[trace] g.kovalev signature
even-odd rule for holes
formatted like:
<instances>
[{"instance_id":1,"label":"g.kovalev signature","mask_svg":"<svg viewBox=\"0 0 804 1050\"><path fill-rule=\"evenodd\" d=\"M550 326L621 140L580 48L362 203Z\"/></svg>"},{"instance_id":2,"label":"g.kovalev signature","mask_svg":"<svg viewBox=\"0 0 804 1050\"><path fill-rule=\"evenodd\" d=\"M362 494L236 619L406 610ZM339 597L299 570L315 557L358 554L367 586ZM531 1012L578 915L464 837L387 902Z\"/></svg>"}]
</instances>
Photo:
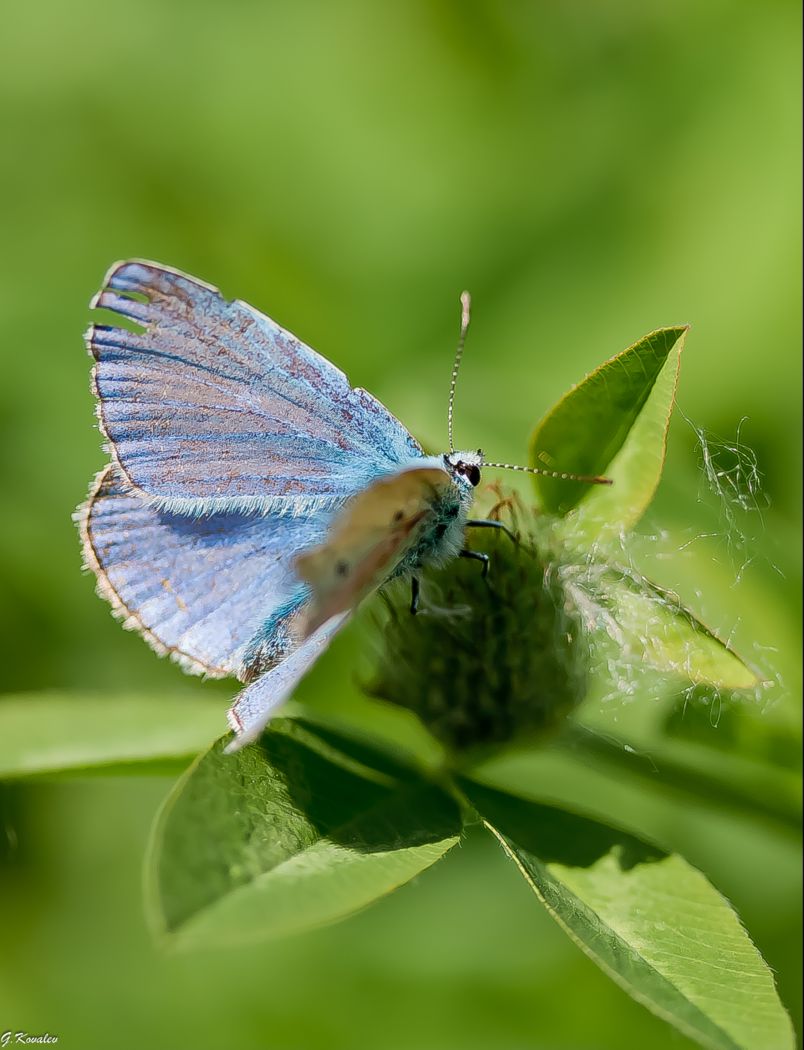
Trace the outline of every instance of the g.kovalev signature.
<instances>
[{"instance_id":1,"label":"g.kovalev signature","mask_svg":"<svg viewBox=\"0 0 804 1050\"><path fill-rule=\"evenodd\" d=\"M34 1034L22 1031L18 1031L14 1032L7 1030L0 1035L0 1046L4 1048L14 1045L50 1045L58 1043L59 1037L50 1033Z\"/></svg>"}]
</instances>

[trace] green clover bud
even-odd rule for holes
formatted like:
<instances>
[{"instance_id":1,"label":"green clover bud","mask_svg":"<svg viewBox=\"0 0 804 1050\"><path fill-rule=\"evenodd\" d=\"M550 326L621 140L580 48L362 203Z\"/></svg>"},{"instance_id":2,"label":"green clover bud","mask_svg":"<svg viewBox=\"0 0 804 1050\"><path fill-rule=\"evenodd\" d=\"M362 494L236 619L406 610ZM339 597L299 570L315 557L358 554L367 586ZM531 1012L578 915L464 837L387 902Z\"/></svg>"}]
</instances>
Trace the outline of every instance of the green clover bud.
<instances>
[{"instance_id":1,"label":"green clover bud","mask_svg":"<svg viewBox=\"0 0 804 1050\"><path fill-rule=\"evenodd\" d=\"M520 735L539 736L556 728L585 696L587 677L586 647L580 620L562 588L554 565L541 556L531 537L523 535L517 542L498 530L468 529L466 538L472 550L489 555L489 574L484 577L480 563L464 559L424 575L419 615L411 616L407 591L401 587L393 589L388 601L389 615L382 626L383 640L379 665L371 690L374 695L414 711L431 732L451 751L460 752L502 744Z\"/></svg>"}]
</instances>

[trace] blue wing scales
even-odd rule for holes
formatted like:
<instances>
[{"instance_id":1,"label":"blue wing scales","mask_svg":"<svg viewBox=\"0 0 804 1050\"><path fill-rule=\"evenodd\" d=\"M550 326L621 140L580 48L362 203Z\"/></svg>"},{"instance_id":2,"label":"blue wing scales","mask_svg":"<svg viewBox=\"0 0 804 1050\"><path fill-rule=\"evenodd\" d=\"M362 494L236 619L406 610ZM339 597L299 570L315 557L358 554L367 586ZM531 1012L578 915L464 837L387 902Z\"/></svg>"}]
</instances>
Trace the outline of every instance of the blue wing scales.
<instances>
[{"instance_id":1,"label":"blue wing scales","mask_svg":"<svg viewBox=\"0 0 804 1050\"><path fill-rule=\"evenodd\" d=\"M345 374L262 314L241 301L227 301L216 288L156 264L136 261L114 265L92 305L116 312L141 328L139 332L97 324L90 327L87 342L96 363L93 372L101 426L121 473L131 486L167 509L194 514L223 510L271 510L301 514L322 506L333 507L378 476L422 456L422 449L406 430L370 393L350 386Z\"/></svg>"},{"instance_id":2,"label":"blue wing scales","mask_svg":"<svg viewBox=\"0 0 804 1050\"><path fill-rule=\"evenodd\" d=\"M140 632L159 654L169 654L188 671L219 677L231 675L247 680L251 674L248 665L249 642L266 638L266 625L275 614L299 604L299 582L292 567L296 553L323 539L330 516L322 511L304 518L279 515L212 514L198 519L162 511L131 491L113 464L98 475L89 498L77 514L83 543L85 564L97 575L99 593L108 600L125 625ZM273 634L272 661L280 660L293 641ZM262 651L263 666L268 666Z\"/></svg>"}]
</instances>

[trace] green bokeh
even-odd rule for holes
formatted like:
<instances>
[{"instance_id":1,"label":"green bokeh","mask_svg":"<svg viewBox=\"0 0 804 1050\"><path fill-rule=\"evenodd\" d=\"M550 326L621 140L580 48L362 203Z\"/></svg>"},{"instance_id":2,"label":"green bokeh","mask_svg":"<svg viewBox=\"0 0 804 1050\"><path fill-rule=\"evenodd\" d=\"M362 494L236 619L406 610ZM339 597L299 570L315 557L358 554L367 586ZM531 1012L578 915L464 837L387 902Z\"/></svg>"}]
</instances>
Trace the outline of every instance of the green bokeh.
<instances>
[{"instance_id":1,"label":"green bokeh","mask_svg":"<svg viewBox=\"0 0 804 1050\"><path fill-rule=\"evenodd\" d=\"M7 6L0 34L0 238L0 384L2 692L56 688L108 693L111 719L115 693L218 691L223 700L232 689L187 679L118 627L81 572L70 514L102 460L80 335L88 320L87 301L113 260L141 255L183 268L264 309L371 389L428 445L445 444L447 387L462 287L474 293L474 320L457 403L456 439L499 460L523 461L532 424L573 381L653 328L690 322L679 397L682 411L730 445L743 416L742 439L756 451L770 505L737 521L752 537L752 564L702 483L694 434L680 417L673 426L668 470L651 519L683 553L650 569L752 654L754 642L781 684L768 696L768 718L794 719L799 702L800 140L799 7L789 2L527 3L215 2L47 2ZM4 790L0 890L0 1028L56 1032L63 1048L290 1047L358 1048L679 1047L688 1045L610 984L539 911L496 848L473 838L420 881L350 922L294 941L236 952L161 959L149 945L140 909L140 863L148 826L169 779L101 778ZM798 859L795 844L769 828L600 784L590 771L586 791L614 816L680 849L733 901L778 977L782 997L799 1020ZM338 706L333 680L353 690L348 658L337 653L306 690L311 701ZM612 704L599 717L624 731L639 717L638 704ZM516 776L539 778L526 763Z\"/></svg>"}]
</instances>

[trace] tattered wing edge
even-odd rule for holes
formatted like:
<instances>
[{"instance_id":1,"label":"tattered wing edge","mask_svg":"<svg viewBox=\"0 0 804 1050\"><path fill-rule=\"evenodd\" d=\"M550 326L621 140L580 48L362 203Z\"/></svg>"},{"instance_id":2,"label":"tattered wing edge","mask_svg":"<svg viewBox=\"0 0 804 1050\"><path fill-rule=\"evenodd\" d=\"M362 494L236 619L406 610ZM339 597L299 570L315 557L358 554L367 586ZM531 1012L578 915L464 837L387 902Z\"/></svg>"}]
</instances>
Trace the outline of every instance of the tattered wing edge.
<instances>
[{"instance_id":1,"label":"tattered wing edge","mask_svg":"<svg viewBox=\"0 0 804 1050\"><path fill-rule=\"evenodd\" d=\"M98 386L99 355L94 344L98 329L105 330L108 326L91 323L84 334L85 346L88 354L93 360L90 376L90 389L94 399L94 411L105 451L110 457L131 491L158 509L198 517L219 512L246 513L267 513L272 512L296 516L313 513L320 509L336 508L339 498L328 496L311 497L259 496L208 498L184 497L161 497L144 489L134 481L121 459L114 440L110 435L103 409L103 401ZM220 297L224 302L235 303L246 309L257 319L264 319L274 325L313 354L319 355L293 333L283 328L258 309L239 299L227 299L217 287L180 270L151 260L132 258L115 262L107 270L100 287L88 304L90 310L105 309L122 316L129 316L102 300L111 289L110 283L117 272L124 267L135 265L147 267L176 276ZM350 382L347 374L328 361L328 366L342 375L346 384ZM149 327L131 314L129 318L147 332ZM373 396L364 390L365 395L376 401Z\"/></svg>"},{"instance_id":2,"label":"tattered wing edge","mask_svg":"<svg viewBox=\"0 0 804 1050\"><path fill-rule=\"evenodd\" d=\"M94 411L103 440L104 451L111 457L115 465L126 482L137 495L148 500L149 494L134 482L118 455L115 443L109 433L103 411L103 403L98 387L98 378L99 358L94 346L96 332L100 326L92 322L87 329L84 336L86 351L93 360L90 376L90 389L95 400ZM116 272L123 267L133 263L150 266L176 274L190 280L194 279L178 271L151 261L138 259L116 261L108 268L98 290L90 300L89 309L94 310L100 308L100 302L104 294L109 290L110 282ZM98 487L93 483L88 501L76 513L89 506ZM195 282L211 290L217 292L211 285L206 285L202 282ZM100 474L94 479L97 483Z\"/></svg>"}]
</instances>

